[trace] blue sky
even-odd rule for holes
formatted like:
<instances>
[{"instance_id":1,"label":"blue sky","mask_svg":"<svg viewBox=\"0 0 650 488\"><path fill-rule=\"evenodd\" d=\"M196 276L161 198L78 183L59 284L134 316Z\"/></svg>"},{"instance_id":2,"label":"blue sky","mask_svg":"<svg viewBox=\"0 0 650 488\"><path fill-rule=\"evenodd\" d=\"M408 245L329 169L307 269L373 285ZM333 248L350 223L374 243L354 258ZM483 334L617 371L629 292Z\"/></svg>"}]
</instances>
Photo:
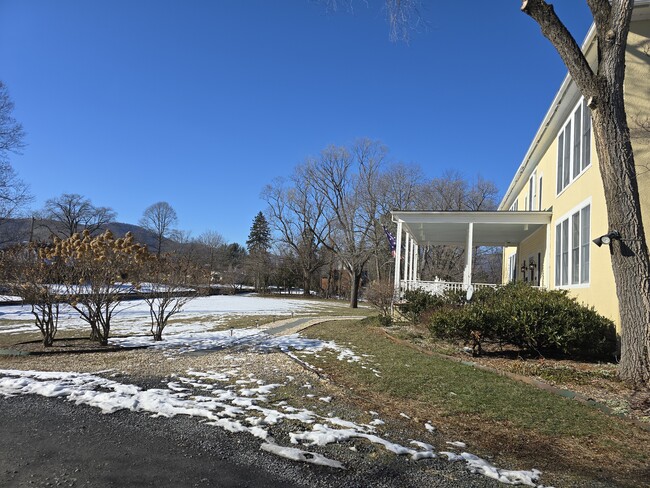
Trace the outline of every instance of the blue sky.
<instances>
[{"instance_id":1,"label":"blue sky","mask_svg":"<svg viewBox=\"0 0 650 488\"><path fill-rule=\"evenodd\" d=\"M122 222L137 223L147 205L166 200L178 211L179 227L197 236L205 230L217 230L231 242L245 242L255 214L264 208L259 191L277 176L287 176L296 165L330 144L347 145L360 136L380 140L390 148L391 160L420 164L429 178L453 168L471 178L479 174L494 181L504 193L567 70L535 23L519 10L519 0L461 2L437 0L424 1L423 16L429 25L412 32L409 44L390 42L381 0L353 1L353 11L328 12L321 2L306 0L0 0L0 78L6 83L16 107L14 113L27 132L25 151L11 162L35 195L34 210L47 199L65 193L81 193L97 205L113 207ZM556 11L581 43L591 22L585 1L555 0Z\"/></svg>"}]
</instances>

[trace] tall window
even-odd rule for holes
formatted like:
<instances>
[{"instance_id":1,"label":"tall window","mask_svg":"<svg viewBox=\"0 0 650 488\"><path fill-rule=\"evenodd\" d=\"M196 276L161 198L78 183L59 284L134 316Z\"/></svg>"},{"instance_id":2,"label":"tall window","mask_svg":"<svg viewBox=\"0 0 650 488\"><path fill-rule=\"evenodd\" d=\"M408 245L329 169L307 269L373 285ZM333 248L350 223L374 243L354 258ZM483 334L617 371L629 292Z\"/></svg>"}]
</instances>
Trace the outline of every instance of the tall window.
<instances>
[{"instance_id":1,"label":"tall window","mask_svg":"<svg viewBox=\"0 0 650 488\"><path fill-rule=\"evenodd\" d=\"M591 116L585 100L582 98L558 136L557 171L557 193L559 193L584 171L591 164L591 154L590 150L591 138Z\"/></svg>"},{"instance_id":2,"label":"tall window","mask_svg":"<svg viewBox=\"0 0 650 488\"><path fill-rule=\"evenodd\" d=\"M529 186L528 203L527 210L532 211L537 210L536 205L537 201L536 182L536 172L534 172L529 179Z\"/></svg>"},{"instance_id":3,"label":"tall window","mask_svg":"<svg viewBox=\"0 0 650 488\"><path fill-rule=\"evenodd\" d=\"M516 253L508 257L508 277L510 282L512 282L516 281L517 271L517 255Z\"/></svg>"},{"instance_id":4,"label":"tall window","mask_svg":"<svg viewBox=\"0 0 650 488\"><path fill-rule=\"evenodd\" d=\"M555 286L561 286L583 284L589 283L589 269L590 257L589 253L590 231L590 205L586 205L565 219L556 224L555 267Z\"/></svg>"}]
</instances>

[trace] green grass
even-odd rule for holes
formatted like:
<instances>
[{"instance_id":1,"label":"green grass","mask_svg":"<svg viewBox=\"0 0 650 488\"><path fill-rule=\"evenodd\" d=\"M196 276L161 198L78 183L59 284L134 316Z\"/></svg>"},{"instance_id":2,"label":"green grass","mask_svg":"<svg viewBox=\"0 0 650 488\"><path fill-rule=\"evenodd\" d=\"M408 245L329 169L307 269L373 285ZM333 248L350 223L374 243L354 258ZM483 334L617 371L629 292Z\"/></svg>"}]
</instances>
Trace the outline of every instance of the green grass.
<instances>
[{"instance_id":1,"label":"green grass","mask_svg":"<svg viewBox=\"0 0 650 488\"><path fill-rule=\"evenodd\" d=\"M380 377L354 363L348 363L325 357L308 359L310 363L321 368L337 382L356 391L359 396L371 397L386 405L398 405L415 410L421 418L448 419L452 430L456 428L465 433L476 431L475 445L484 441L484 449L501 449L497 443L490 444L489 439L531 438L539 442L538 448L531 447L530 462L539 463L541 457L546 457L549 464L554 465L557 459L568 458L567 452L589 451L589 457L579 463L592 464L582 470L598 471L598 466L610 461L627 459L631 465L624 469L627 476L638 476L639 464L647 466L650 461L650 434L623 420L604 414L596 409L497 374L477 369L469 365L426 354L390 340L375 327L373 318L361 321L329 322L320 324L304 331L303 335L350 345L356 353L372 355L372 360L381 373ZM540 447L547 452L536 454Z\"/></svg>"},{"instance_id":2,"label":"green grass","mask_svg":"<svg viewBox=\"0 0 650 488\"><path fill-rule=\"evenodd\" d=\"M434 406L449 415L477 415L484 418L499 421L506 421L522 428L532 428L551 435L566 433L573 435L585 435L596 434L611 421L590 408L496 374L476 369L468 365L426 355L407 347L396 344L369 330L367 323L358 323L326 323L307 330L305 335L346 343L353 343L355 351L373 355L382 376L377 378L371 371L355 368L353 364L348 373L368 388L398 398L411 399Z\"/></svg>"}]
</instances>

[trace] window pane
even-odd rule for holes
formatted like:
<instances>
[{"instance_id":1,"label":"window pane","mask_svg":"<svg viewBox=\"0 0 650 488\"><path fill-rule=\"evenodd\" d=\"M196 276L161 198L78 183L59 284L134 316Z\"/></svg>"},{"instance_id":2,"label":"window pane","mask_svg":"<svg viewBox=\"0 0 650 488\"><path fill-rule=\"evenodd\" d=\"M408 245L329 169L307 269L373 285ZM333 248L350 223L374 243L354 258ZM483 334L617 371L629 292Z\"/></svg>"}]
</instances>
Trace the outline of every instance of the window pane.
<instances>
[{"instance_id":1,"label":"window pane","mask_svg":"<svg viewBox=\"0 0 650 488\"><path fill-rule=\"evenodd\" d=\"M529 204L527 210L533 210L534 202L533 204L534 194L534 176L531 176L529 180L529 196L528 200Z\"/></svg>"},{"instance_id":2,"label":"window pane","mask_svg":"<svg viewBox=\"0 0 650 488\"><path fill-rule=\"evenodd\" d=\"M581 210L581 276L580 283L588 283L589 281L590 244L590 206L587 206Z\"/></svg>"},{"instance_id":3,"label":"window pane","mask_svg":"<svg viewBox=\"0 0 650 488\"><path fill-rule=\"evenodd\" d=\"M558 138L558 147L557 170L557 194L563 189L563 158L564 148L563 150L564 144L564 132L561 132Z\"/></svg>"},{"instance_id":4,"label":"window pane","mask_svg":"<svg viewBox=\"0 0 650 488\"><path fill-rule=\"evenodd\" d=\"M580 147L582 138L581 137L582 106L579 106L576 111L574 115L574 124L573 147L573 173L572 171L573 179L577 177L581 170L581 163L580 165L581 158Z\"/></svg>"},{"instance_id":5,"label":"window pane","mask_svg":"<svg viewBox=\"0 0 650 488\"><path fill-rule=\"evenodd\" d=\"M556 233L555 252L555 286L560 286L561 282L561 224L558 224L555 229Z\"/></svg>"},{"instance_id":6,"label":"window pane","mask_svg":"<svg viewBox=\"0 0 650 488\"><path fill-rule=\"evenodd\" d=\"M571 137L571 132L572 125L570 120L566 126L565 133L564 155L563 164L563 188L569 184L571 175L570 171L571 161L571 145L570 141Z\"/></svg>"},{"instance_id":7,"label":"window pane","mask_svg":"<svg viewBox=\"0 0 650 488\"><path fill-rule=\"evenodd\" d=\"M580 212L573 214L571 219L572 223L571 244L571 271L571 283L575 284L579 283L580 273Z\"/></svg>"},{"instance_id":8,"label":"window pane","mask_svg":"<svg viewBox=\"0 0 650 488\"><path fill-rule=\"evenodd\" d=\"M538 210L542 210L542 197L543 183L543 179L541 176L539 180L538 197Z\"/></svg>"},{"instance_id":9,"label":"window pane","mask_svg":"<svg viewBox=\"0 0 650 488\"><path fill-rule=\"evenodd\" d=\"M586 100L583 103L583 117L582 140L582 169L583 169L590 165L590 152L591 130L591 114L589 109L586 105Z\"/></svg>"},{"instance_id":10,"label":"window pane","mask_svg":"<svg viewBox=\"0 0 650 488\"><path fill-rule=\"evenodd\" d=\"M569 256L568 233L568 225L569 221L567 218L562 224L562 262L561 285L568 285L568 260Z\"/></svg>"}]
</instances>

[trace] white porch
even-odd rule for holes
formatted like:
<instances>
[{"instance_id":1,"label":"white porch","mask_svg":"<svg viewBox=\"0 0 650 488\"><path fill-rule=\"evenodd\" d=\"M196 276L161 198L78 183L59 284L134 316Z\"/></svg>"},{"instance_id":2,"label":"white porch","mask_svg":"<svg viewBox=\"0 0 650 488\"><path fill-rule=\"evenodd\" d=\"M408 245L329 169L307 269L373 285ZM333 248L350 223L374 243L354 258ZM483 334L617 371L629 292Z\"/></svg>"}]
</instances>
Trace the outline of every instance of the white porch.
<instances>
[{"instance_id":1,"label":"white porch","mask_svg":"<svg viewBox=\"0 0 650 488\"><path fill-rule=\"evenodd\" d=\"M399 298L405 290L420 288L437 295L449 289L466 290L470 284L475 288L499 285L497 284L472 283L472 259L474 247L486 246L495 247L516 247L518 251L521 244L541 229L545 229L545 244L540 251L539 267L540 286L547 286L550 266L550 236L551 212L529 211L452 212L392 211L392 217L397 226L394 283L395 296ZM425 246L450 245L465 248L465 264L462 282L422 281L419 274L419 262L420 252Z\"/></svg>"}]
</instances>

